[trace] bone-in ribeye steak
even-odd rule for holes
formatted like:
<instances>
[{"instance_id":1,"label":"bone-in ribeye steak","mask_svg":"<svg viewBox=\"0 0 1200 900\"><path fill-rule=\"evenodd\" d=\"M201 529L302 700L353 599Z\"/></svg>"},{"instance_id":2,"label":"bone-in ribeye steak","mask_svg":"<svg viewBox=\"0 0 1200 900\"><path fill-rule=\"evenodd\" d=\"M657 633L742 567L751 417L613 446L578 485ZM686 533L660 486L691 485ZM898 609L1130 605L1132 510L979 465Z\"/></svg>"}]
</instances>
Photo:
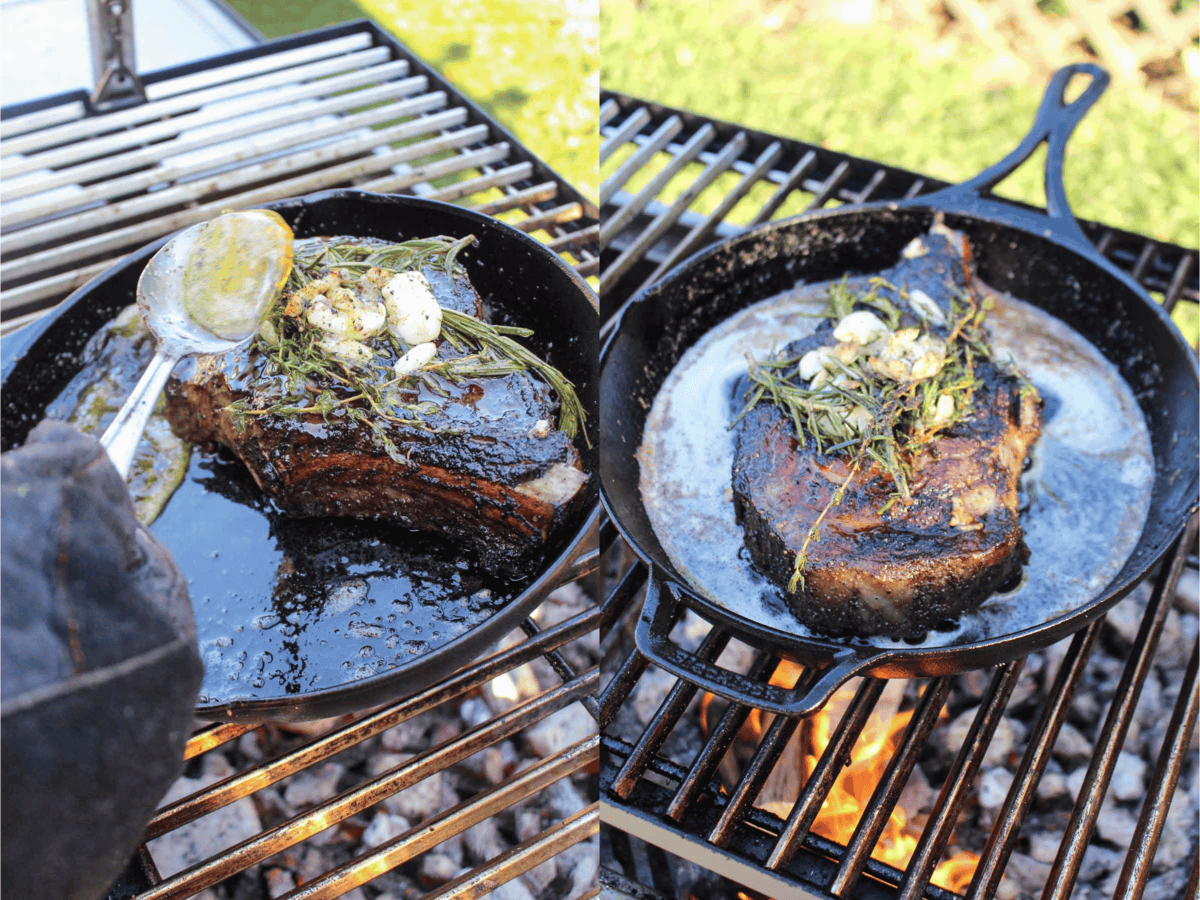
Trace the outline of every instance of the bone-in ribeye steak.
<instances>
[{"instance_id":1,"label":"bone-in ribeye steak","mask_svg":"<svg viewBox=\"0 0 1200 900\"><path fill-rule=\"evenodd\" d=\"M241 459L259 485L286 513L299 516L345 516L387 518L403 526L444 535L467 546L489 570L514 572L544 545L551 532L579 508L587 481L578 453L567 435L552 427L559 404L549 386L526 372L458 380L437 378L438 392L417 381L401 384L397 401L423 405L419 423L387 423L386 436L393 446L390 454L370 425L341 407L326 414L240 416L230 405L242 400L252 410L268 381L263 354L253 345L247 349L198 358L181 365L166 390L166 414L178 436L196 443L225 445ZM478 316L479 298L465 281L426 269L426 275L442 306ZM457 352L442 342L438 356L451 358Z\"/></svg>"},{"instance_id":2,"label":"bone-in ribeye steak","mask_svg":"<svg viewBox=\"0 0 1200 900\"><path fill-rule=\"evenodd\" d=\"M826 634L881 635L916 638L937 624L979 604L1004 583L1016 577L1028 556L1019 521L1017 484L1029 448L1041 429L1041 401L1019 378L984 358L974 363L976 382L969 413L922 444L909 460L911 502L896 502L897 486L891 475L874 461L862 466L837 503L833 495L851 472L853 450L819 453L811 436L800 439L787 412L772 402L760 402L742 419L733 468L734 508L754 564L781 585L788 585L802 547L806 558L802 582L788 598L801 621ZM960 235L946 232L923 237L926 253L882 274L890 286L923 291L943 308L946 291L965 286ZM832 323L823 323L816 333L784 348L783 357L800 358L809 350L836 345ZM815 538L804 544L824 510ZM915 322L909 309L902 325ZM899 306L899 295L886 288Z\"/></svg>"}]
</instances>

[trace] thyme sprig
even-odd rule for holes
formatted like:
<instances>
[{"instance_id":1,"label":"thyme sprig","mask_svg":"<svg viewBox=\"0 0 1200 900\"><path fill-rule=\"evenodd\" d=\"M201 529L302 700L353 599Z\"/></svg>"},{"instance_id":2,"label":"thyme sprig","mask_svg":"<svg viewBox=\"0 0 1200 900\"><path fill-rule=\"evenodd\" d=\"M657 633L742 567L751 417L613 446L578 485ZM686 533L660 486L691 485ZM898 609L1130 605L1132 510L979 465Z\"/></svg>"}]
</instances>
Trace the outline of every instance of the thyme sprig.
<instances>
[{"instance_id":1,"label":"thyme sprig","mask_svg":"<svg viewBox=\"0 0 1200 900\"><path fill-rule=\"evenodd\" d=\"M333 238L297 242L292 270L282 296L268 312L254 344L263 358L261 389L254 399L240 399L229 406L236 427L242 427L246 417L272 414L286 416L343 414L370 427L378 442L394 461L407 462L387 433L388 423L399 423L444 435L452 430L432 428L424 418L438 409L432 402L411 403L404 400L403 382L415 389L417 379L432 393L447 395L438 377L457 383L467 379L501 377L530 370L542 378L560 398L559 428L571 438L584 432L585 412L569 379L512 338L532 336L531 329L492 324L443 308L442 335L457 355L437 357L415 375L395 377L390 364L408 349L388 329L365 343L376 354L366 365L348 365L320 347L322 333L300 316L288 315L287 298L331 271L337 271L344 286L353 286L372 268L393 272L434 268L454 277L467 278L466 270L455 258L476 240L470 235L459 239L443 236L392 243Z\"/></svg>"},{"instance_id":2,"label":"thyme sprig","mask_svg":"<svg viewBox=\"0 0 1200 900\"><path fill-rule=\"evenodd\" d=\"M800 376L802 356L775 356L760 363L748 357L751 386L745 405L730 427L761 402L772 401L791 422L800 441L810 441L818 453L843 456L848 460L847 475L815 520L797 554L788 588L791 593L803 587L809 547L829 512L841 503L851 482L872 464L891 478L896 490L879 512L882 516L897 504L911 503L912 460L936 435L970 415L974 393L980 382L974 371L979 359L994 359L982 325L989 303L980 303L973 292L951 292L946 326L940 330L924 319L919 327L923 334L940 336L946 343L946 357L941 369L931 376L914 380L895 380L869 367L863 353L851 363L832 357L824 363L831 377L815 385ZM857 308L866 307L877 313L891 333L897 331L906 312L883 291L907 301L906 294L878 277L861 293L850 291L845 280L831 286L824 317L839 322ZM954 405L951 416L937 415L941 397L950 397ZM864 410L856 423L846 417L850 411ZM1023 381L1022 391L1033 387Z\"/></svg>"}]
</instances>

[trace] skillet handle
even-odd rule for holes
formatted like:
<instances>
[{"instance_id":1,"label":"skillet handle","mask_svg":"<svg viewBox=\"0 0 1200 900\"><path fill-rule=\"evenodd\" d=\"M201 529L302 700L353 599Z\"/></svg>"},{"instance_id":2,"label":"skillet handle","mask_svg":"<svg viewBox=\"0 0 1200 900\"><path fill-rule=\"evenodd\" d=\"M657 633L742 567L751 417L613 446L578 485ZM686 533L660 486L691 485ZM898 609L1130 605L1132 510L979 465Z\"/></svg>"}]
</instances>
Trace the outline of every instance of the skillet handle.
<instances>
[{"instance_id":1,"label":"skillet handle","mask_svg":"<svg viewBox=\"0 0 1200 900\"><path fill-rule=\"evenodd\" d=\"M932 201L943 207L952 207L968 213L977 213L981 205L986 205L994 187L1013 172L1045 141L1047 145L1044 186L1047 204L1047 216L1038 216L1056 237L1078 244L1090 254L1095 251L1071 212L1063 180L1064 154L1067 140L1087 112L1105 91L1111 79L1104 69L1089 63L1067 65L1056 71L1050 80L1030 131L1016 148L1001 160L967 181L912 201L927 205ZM1080 95L1069 103L1065 102L1065 89L1076 75L1089 76L1090 82Z\"/></svg>"},{"instance_id":2,"label":"skillet handle","mask_svg":"<svg viewBox=\"0 0 1200 900\"><path fill-rule=\"evenodd\" d=\"M789 717L802 717L810 715L822 707L841 685L879 659L879 652L846 650L835 653L829 666L819 672L815 680L802 678L800 683L792 689L766 684L712 664L672 642L669 634L681 610L679 587L663 577L660 567L651 564L645 599L635 631L637 649L654 664L708 691L733 701L752 705L762 710Z\"/></svg>"}]
</instances>

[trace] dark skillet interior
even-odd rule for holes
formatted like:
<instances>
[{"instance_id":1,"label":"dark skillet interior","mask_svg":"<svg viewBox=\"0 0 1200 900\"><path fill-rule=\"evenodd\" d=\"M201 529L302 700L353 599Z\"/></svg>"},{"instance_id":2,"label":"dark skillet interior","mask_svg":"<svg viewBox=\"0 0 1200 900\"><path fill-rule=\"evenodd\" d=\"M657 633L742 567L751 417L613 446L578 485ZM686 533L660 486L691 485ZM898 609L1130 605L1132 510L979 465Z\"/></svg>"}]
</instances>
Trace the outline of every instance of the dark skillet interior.
<instances>
[{"instance_id":1,"label":"dark skillet interior","mask_svg":"<svg viewBox=\"0 0 1200 900\"><path fill-rule=\"evenodd\" d=\"M990 285L1049 311L1089 339L1118 368L1133 390L1147 421L1155 456L1155 478L1148 521L1133 554L1105 589L1085 606L1050 623L999 639L959 646L880 652L874 675L940 674L996 664L1053 642L1095 618L1132 587L1167 548L1195 504L1197 485L1197 376L1194 358L1164 314L1130 281L1098 256L1092 260L1064 243L989 218L947 214L947 224L968 234L980 277ZM648 561L684 587L653 532L640 496L637 451L649 410L664 379L685 352L703 334L735 312L803 282L818 282L848 275L877 273L895 262L907 241L929 230L935 211L928 208L888 208L882 206L821 213L773 224L716 247L686 262L625 308L601 356L602 498L623 534ZM686 602L715 620L730 625L752 642L808 662L821 662L847 646L836 641L803 638L787 631L787 623L757 623L738 616L689 591Z\"/></svg>"},{"instance_id":2,"label":"dark skillet interior","mask_svg":"<svg viewBox=\"0 0 1200 900\"><path fill-rule=\"evenodd\" d=\"M498 641L562 578L595 516L597 485L593 478L586 508L556 534L542 559L519 581L500 581L485 574L453 544L376 522L347 519L296 519L281 515L266 501L240 463L223 451L213 455L194 452L188 476L152 529L187 574L206 671L198 710L206 715L255 721L326 716L411 694L455 671ZM598 471L597 316L595 294L562 260L533 239L493 219L441 203L353 191L332 191L269 205L290 222L297 237L346 234L394 240L435 235L475 235L479 243L459 256L495 321L532 328L536 333L524 342L573 381L587 411L592 448L577 440L587 471ZM17 446L80 367L79 353L90 336L134 298L138 275L160 243L139 251L83 288L50 316L5 342L2 407L3 447Z\"/></svg>"}]
</instances>

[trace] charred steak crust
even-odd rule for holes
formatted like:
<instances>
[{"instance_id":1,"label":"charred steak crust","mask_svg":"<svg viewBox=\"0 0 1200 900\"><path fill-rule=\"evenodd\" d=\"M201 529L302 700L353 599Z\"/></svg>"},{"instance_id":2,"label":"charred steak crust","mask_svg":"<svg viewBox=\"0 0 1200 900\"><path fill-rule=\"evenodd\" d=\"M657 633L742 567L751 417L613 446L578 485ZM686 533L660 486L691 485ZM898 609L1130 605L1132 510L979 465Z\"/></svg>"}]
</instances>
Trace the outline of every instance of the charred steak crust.
<instances>
[{"instance_id":1,"label":"charred steak crust","mask_svg":"<svg viewBox=\"0 0 1200 900\"><path fill-rule=\"evenodd\" d=\"M228 407L240 399L253 406L259 387L267 382L265 356L252 347L223 354L199 357L181 364L166 388L166 416L177 436L198 444L227 446L242 461L258 485L286 513L297 516L349 516L387 519L405 527L441 534L470 548L487 570L515 574L543 547L553 531L576 513L585 500L587 479L577 450L565 433L545 426L555 420L558 404L549 387L527 373L439 382L440 395L419 387L405 388L405 402L431 401L419 424L389 423L386 434L398 453L388 454L371 429L339 408L328 414L239 416ZM450 279L429 273L442 305L470 314L479 314L478 298L471 289L451 291Z\"/></svg>"},{"instance_id":2,"label":"charred steak crust","mask_svg":"<svg viewBox=\"0 0 1200 900\"><path fill-rule=\"evenodd\" d=\"M1019 379L986 360L979 360L971 414L932 438L912 461L911 503L890 503L897 491L892 477L877 465L863 468L851 482L841 501L831 508L808 547L803 582L788 598L798 618L815 630L832 635L884 634L911 639L979 604L1007 582L1016 579L1028 556L1018 518L1018 481L1029 448L1041 429L1041 402L1035 393L1023 391ZM732 479L735 514L753 563L774 581L787 586L806 537L851 469L845 455L818 453L814 438L800 439L788 414L771 402L761 402L745 415L738 432ZM825 323L815 334L786 346L783 356L799 357L809 350L834 344L831 326Z\"/></svg>"}]
</instances>

